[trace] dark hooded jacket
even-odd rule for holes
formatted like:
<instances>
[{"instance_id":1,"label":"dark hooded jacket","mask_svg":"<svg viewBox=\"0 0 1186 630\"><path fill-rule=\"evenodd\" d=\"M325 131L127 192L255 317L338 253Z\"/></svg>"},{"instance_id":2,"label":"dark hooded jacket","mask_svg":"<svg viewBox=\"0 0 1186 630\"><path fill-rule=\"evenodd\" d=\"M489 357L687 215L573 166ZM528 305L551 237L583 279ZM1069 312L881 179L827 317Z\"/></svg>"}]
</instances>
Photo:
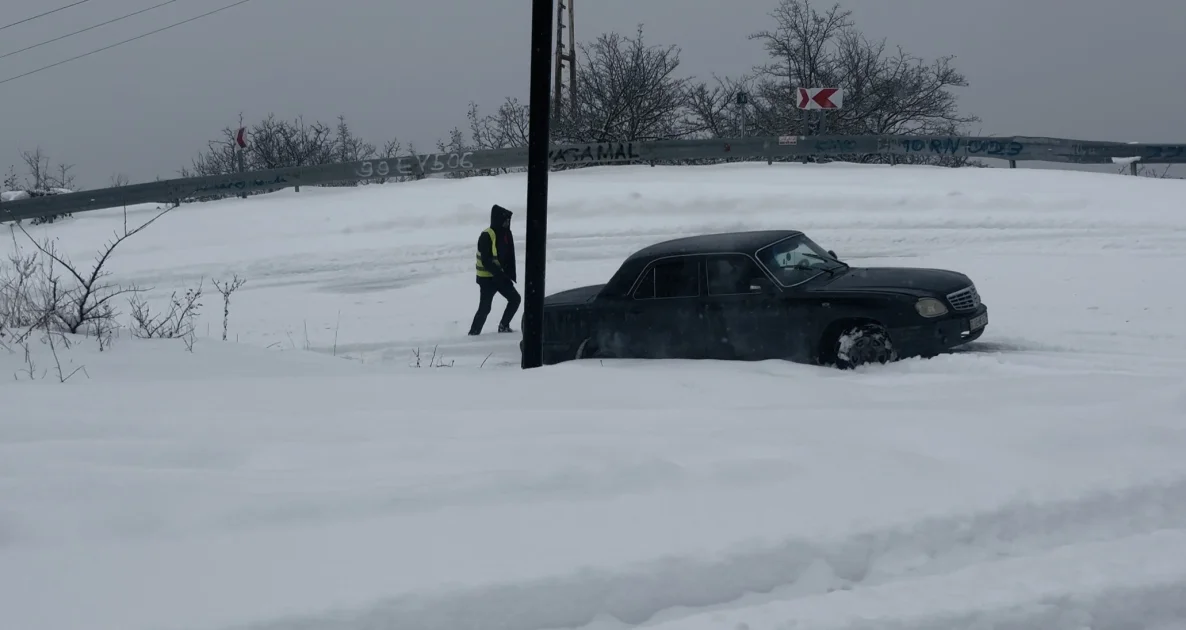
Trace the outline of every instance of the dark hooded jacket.
<instances>
[{"instance_id":1,"label":"dark hooded jacket","mask_svg":"<svg viewBox=\"0 0 1186 630\"><path fill-rule=\"evenodd\" d=\"M498 260L501 265L501 269L494 264L489 236L484 232L479 235L478 244L478 251L485 268L493 273L496 279L503 275L513 282L517 280L514 241L510 228L509 222L513 214L510 210L496 204L491 207L490 227L494 229L497 240L498 254Z\"/></svg>"}]
</instances>

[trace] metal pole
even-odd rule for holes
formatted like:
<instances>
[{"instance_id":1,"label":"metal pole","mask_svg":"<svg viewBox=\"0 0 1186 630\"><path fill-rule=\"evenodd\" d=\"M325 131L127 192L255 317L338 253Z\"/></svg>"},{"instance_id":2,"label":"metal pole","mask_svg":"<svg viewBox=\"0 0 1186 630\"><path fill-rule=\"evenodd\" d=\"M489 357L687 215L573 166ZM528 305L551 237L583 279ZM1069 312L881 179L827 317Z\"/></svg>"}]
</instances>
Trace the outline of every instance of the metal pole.
<instances>
[{"instance_id":1,"label":"metal pole","mask_svg":"<svg viewBox=\"0 0 1186 630\"><path fill-rule=\"evenodd\" d=\"M532 0L532 48L530 72L527 186L524 308L522 320L523 342L522 369L542 366L542 327L546 269L545 255L546 249L550 130L550 89L551 34L553 14L553 0Z\"/></svg>"},{"instance_id":2,"label":"metal pole","mask_svg":"<svg viewBox=\"0 0 1186 630\"><path fill-rule=\"evenodd\" d=\"M563 100L563 91L562 68L565 57L563 38L563 18L564 0L557 0L559 7L556 18L556 34L554 68L554 89L553 104L556 116L560 116Z\"/></svg>"},{"instance_id":3,"label":"metal pole","mask_svg":"<svg viewBox=\"0 0 1186 630\"><path fill-rule=\"evenodd\" d=\"M568 0L568 44L567 53L569 65L569 94L570 116L574 122L577 118L578 107L577 94L577 48L575 38L575 27L574 23L575 11L574 5L576 0Z\"/></svg>"},{"instance_id":4,"label":"metal pole","mask_svg":"<svg viewBox=\"0 0 1186 630\"><path fill-rule=\"evenodd\" d=\"M236 148L236 155L237 171L241 176L245 171L244 160L244 150L241 148ZM247 191L240 194L240 198L246 199L248 195Z\"/></svg>"}]
</instances>

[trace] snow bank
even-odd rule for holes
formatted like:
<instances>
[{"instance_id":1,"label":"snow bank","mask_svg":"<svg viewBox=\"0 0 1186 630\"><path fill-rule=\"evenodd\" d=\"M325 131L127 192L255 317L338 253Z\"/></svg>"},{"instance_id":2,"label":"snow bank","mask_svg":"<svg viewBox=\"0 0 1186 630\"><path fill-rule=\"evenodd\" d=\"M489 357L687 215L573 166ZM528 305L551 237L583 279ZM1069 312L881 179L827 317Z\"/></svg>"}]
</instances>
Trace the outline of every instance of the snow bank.
<instances>
[{"instance_id":1,"label":"snow bank","mask_svg":"<svg viewBox=\"0 0 1186 630\"><path fill-rule=\"evenodd\" d=\"M797 165L734 165L708 168L605 168L553 175L549 244L549 292L601 280L637 245L696 231L771 226L798 226L854 263L951 267L972 275L991 310L986 337L961 353L847 372L776 362L577 362L526 372L516 369L518 335L463 336L474 304L471 245L495 202L513 208L522 195L522 176L318 190L183 206L132 240L111 260L116 276L170 291L200 278L238 273L249 280L231 302L231 343L218 342L222 305L207 301L208 332L188 352L182 342L120 339L105 353L84 339L62 354L63 362L87 368L64 385L53 379L0 381L0 610L20 629L275 628L557 629L686 628L1072 628L1173 623L1186 596L1186 431L1186 338L1180 330L1186 299L1175 287L1186 256L1181 181L1048 171ZM122 223L122 213L95 212L47 229L79 260ZM19 375L26 358L0 350L0 375ZM39 369L54 364L46 346L30 346Z\"/></svg>"}]
</instances>

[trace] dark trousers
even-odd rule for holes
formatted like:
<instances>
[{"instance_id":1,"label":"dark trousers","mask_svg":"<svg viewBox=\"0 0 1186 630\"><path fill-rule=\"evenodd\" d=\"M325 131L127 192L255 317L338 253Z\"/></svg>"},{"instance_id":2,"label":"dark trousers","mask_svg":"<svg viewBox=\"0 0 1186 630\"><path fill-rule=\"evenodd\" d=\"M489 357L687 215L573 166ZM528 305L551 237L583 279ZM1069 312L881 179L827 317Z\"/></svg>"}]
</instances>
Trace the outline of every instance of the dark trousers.
<instances>
[{"instance_id":1,"label":"dark trousers","mask_svg":"<svg viewBox=\"0 0 1186 630\"><path fill-rule=\"evenodd\" d=\"M506 278L491 278L477 277L480 293L479 304L470 329L470 334L479 334L482 329L491 310L493 298L496 293L501 295L506 299L507 303L500 321L500 328L508 328L521 303L521 297L510 280Z\"/></svg>"}]
</instances>

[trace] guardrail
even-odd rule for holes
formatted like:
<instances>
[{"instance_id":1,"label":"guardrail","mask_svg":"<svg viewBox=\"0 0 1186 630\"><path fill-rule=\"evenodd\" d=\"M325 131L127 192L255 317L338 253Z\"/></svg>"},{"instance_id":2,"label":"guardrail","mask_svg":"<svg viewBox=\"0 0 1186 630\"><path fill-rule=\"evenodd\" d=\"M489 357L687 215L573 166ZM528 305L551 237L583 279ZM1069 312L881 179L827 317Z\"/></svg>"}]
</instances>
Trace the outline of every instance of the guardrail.
<instances>
[{"instance_id":1,"label":"guardrail","mask_svg":"<svg viewBox=\"0 0 1186 630\"><path fill-rule=\"evenodd\" d=\"M883 136L818 136L749 137L645 142L620 142L553 146L548 153L553 166L675 161L699 159L773 159L870 155L955 156L1008 160L1013 167L1017 161L1041 161L1086 164L1108 164L1115 158L1138 158L1142 163L1165 164L1186 163L1186 144L1121 143L1040 137ZM426 175L526 167L528 149L522 148L420 154L353 162L293 167L218 176L182 178L56 195L0 203L0 223L146 203L177 203L205 196L392 177Z\"/></svg>"}]
</instances>

